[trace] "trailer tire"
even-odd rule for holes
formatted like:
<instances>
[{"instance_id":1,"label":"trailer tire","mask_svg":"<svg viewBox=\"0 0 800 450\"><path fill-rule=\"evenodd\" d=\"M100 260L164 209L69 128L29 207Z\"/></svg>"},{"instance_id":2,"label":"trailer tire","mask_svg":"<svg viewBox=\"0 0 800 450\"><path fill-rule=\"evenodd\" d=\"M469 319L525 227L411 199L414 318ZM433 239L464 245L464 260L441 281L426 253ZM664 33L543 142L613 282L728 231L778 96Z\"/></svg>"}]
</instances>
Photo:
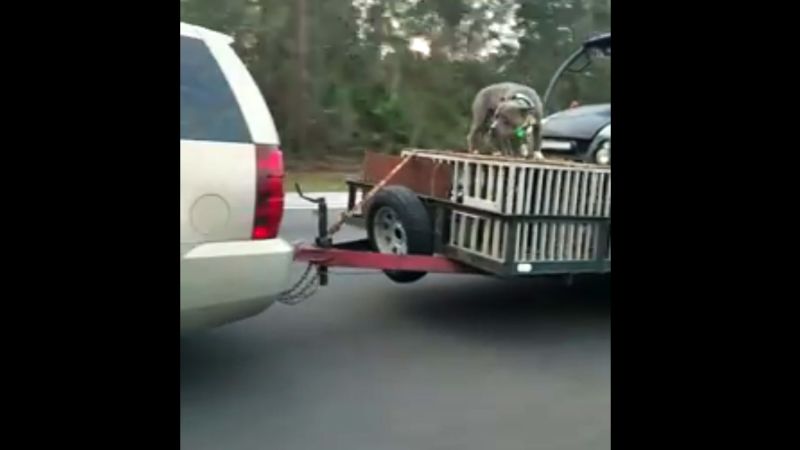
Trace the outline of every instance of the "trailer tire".
<instances>
[{"instance_id":1,"label":"trailer tire","mask_svg":"<svg viewBox=\"0 0 800 450\"><path fill-rule=\"evenodd\" d=\"M433 229L429 213L425 206L416 194L405 186L391 185L378 191L370 203L367 215L367 231L370 244L374 251L386 253L428 255L432 255L434 250ZM392 280L398 283L408 283L416 281L425 276L427 272L385 270L384 273Z\"/></svg>"}]
</instances>

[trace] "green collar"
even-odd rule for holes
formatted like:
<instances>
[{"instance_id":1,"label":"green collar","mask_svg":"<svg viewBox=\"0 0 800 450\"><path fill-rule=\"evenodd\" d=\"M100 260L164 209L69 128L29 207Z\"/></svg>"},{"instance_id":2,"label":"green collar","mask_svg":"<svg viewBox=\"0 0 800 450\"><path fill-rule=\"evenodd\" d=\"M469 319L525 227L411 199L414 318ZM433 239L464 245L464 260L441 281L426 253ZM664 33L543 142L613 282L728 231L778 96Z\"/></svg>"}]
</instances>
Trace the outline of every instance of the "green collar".
<instances>
[{"instance_id":1,"label":"green collar","mask_svg":"<svg viewBox=\"0 0 800 450\"><path fill-rule=\"evenodd\" d=\"M526 138L528 133L528 130L532 128L532 123L529 117L523 124L518 127L514 129L514 136L519 139L522 140Z\"/></svg>"}]
</instances>

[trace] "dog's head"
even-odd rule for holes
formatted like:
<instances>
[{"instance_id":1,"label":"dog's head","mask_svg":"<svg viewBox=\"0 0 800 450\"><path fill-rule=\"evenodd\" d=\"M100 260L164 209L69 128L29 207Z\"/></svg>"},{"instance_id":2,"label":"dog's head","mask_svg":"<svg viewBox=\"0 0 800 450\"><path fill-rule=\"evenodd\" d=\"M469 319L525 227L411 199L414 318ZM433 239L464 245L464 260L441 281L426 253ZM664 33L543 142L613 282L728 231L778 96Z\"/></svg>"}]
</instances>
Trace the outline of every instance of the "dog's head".
<instances>
[{"instance_id":1,"label":"dog's head","mask_svg":"<svg viewBox=\"0 0 800 450\"><path fill-rule=\"evenodd\" d=\"M502 99L494 111L490 125L490 130L493 135L500 137L510 137L516 134L521 130L527 130L537 123L538 119L538 115L533 101L521 94L517 94L509 98Z\"/></svg>"}]
</instances>

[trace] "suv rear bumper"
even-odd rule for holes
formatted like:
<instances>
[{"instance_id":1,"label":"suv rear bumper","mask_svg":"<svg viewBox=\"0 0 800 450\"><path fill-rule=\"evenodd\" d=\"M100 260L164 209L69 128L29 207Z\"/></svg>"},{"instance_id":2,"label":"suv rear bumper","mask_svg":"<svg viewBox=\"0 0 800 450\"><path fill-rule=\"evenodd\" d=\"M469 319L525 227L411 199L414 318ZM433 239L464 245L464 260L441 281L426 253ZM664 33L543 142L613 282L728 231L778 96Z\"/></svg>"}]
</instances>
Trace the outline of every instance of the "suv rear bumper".
<instances>
[{"instance_id":1,"label":"suv rear bumper","mask_svg":"<svg viewBox=\"0 0 800 450\"><path fill-rule=\"evenodd\" d=\"M198 245L181 257L181 286L180 299L182 332L217 326L257 314L272 304L280 293L289 287L290 268L293 258L293 247L282 239L210 243Z\"/></svg>"}]
</instances>

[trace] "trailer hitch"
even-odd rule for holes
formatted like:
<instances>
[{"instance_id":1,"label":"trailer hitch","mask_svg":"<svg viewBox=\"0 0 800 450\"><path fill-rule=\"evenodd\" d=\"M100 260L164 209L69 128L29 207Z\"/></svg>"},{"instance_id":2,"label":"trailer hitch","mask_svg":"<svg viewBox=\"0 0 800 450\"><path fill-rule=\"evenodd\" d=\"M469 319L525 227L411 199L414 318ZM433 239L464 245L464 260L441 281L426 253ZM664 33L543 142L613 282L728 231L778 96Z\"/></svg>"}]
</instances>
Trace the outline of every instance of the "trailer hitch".
<instances>
[{"instance_id":1,"label":"trailer hitch","mask_svg":"<svg viewBox=\"0 0 800 450\"><path fill-rule=\"evenodd\" d=\"M327 286L329 277L327 261L321 261L317 256L328 254L328 259L333 258L331 251L335 250L332 237L340 230L348 218L391 180L393 176L412 159L413 154L408 154L380 181L365 194L359 203L341 214L339 218L332 226L328 227L328 207L324 197L314 198L305 195L299 183L295 183L295 189L299 197L317 205L318 231L314 249L304 249L303 246L296 247L295 260L304 260L309 261L309 271L312 264L316 266L319 286ZM345 251L346 256L352 254ZM342 246L343 251L347 246Z\"/></svg>"},{"instance_id":2,"label":"trailer hitch","mask_svg":"<svg viewBox=\"0 0 800 450\"><path fill-rule=\"evenodd\" d=\"M332 238L328 233L327 219L328 217L326 200L324 197L314 198L305 195L299 183L295 183L295 188L299 197L317 205L318 231L315 241L315 246L319 248L326 249L332 247ZM328 283L328 266L317 264L317 271L320 285L325 287Z\"/></svg>"}]
</instances>

